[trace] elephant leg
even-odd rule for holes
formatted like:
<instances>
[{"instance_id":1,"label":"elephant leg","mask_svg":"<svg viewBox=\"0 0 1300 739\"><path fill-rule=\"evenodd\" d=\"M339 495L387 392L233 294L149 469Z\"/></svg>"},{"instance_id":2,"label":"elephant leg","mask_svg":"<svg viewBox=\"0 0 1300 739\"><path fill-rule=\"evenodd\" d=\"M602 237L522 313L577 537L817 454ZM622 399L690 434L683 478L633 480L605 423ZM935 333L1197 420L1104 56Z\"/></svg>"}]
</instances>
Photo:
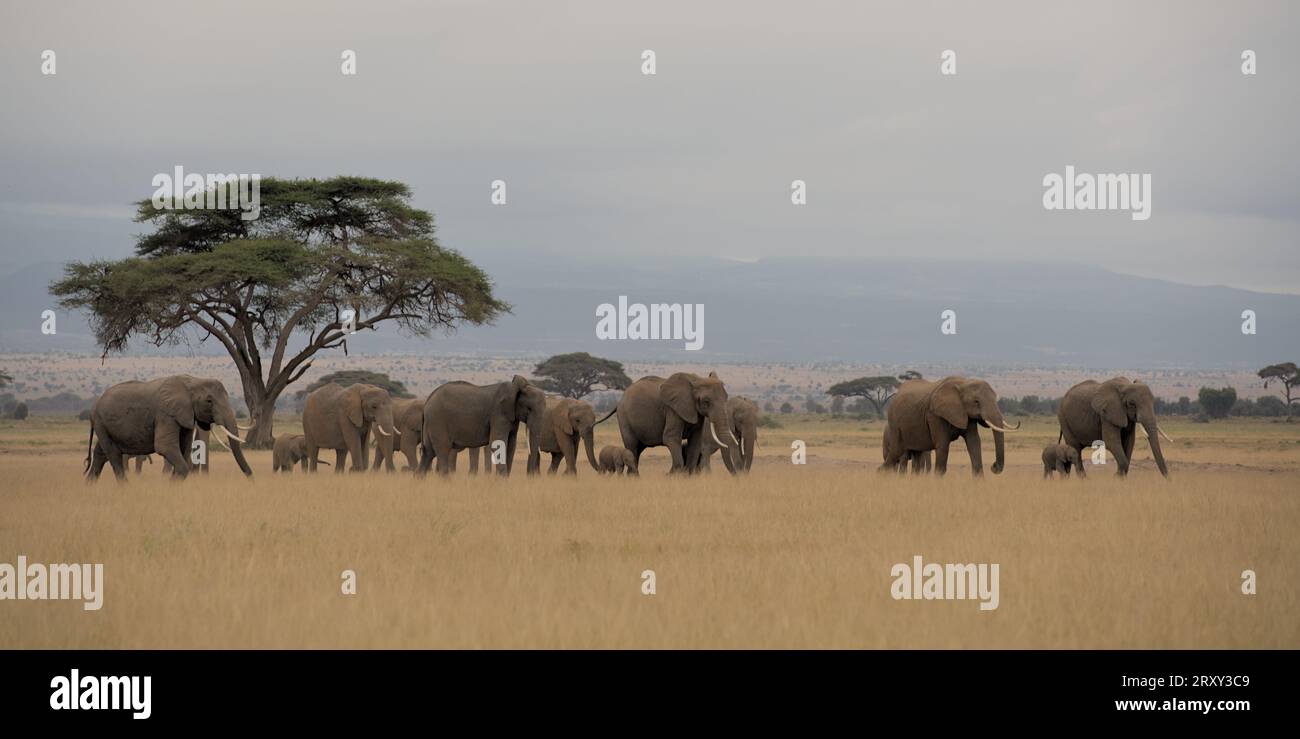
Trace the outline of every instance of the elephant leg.
<instances>
[{"instance_id":1,"label":"elephant leg","mask_svg":"<svg viewBox=\"0 0 1300 739\"><path fill-rule=\"evenodd\" d=\"M1137 431L1135 424L1130 424L1129 426L1121 430L1121 439L1126 458L1130 463L1133 458L1133 453Z\"/></svg>"},{"instance_id":2,"label":"elephant leg","mask_svg":"<svg viewBox=\"0 0 1300 739\"><path fill-rule=\"evenodd\" d=\"M560 457L566 463L565 475L577 475L577 444L576 437L569 437L556 433L556 441L560 448ZM555 467L553 464L551 471L555 472ZM553 461L556 456L553 454Z\"/></svg>"},{"instance_id":3,"label":"elephant leg","mask_svg":"<svg viewBox=\"0 0 1300 739\"><path fill-rule=\"evenodd\" d=\"M1118 476L1126 476L1130 460L1123 450L1123 443L1119 428L1109 424L1103 424L1103 441L1106 448L1115 459Z\"/></svg>"},{"instance_id":4,"label":"elephant leg","mask_svg":"<svg viewBox=\"0 0 1300 739\"><path fill-rule=\"evenodd\" d=\"M156 428L154 441L155 449L171 465L171 475L173 479L186 477L190 469L189 461L183 454L189 454L188 446L192 431L174 425L159 424Z\"/></svg>"},{"instance_id":5,"label":"elephant leg","mask_svg":"<svg viewBox=\"0 0 1300 739\"><path fill-rule=\"evenodd\" d=\"M87 479L90 480L98 479L101 473L103 468L108 461L107 455L97 442L92 451L92 460L91 465L88 471Z\"/></svg>"},{"instance_id":6,"label":"elephant leg","mask_svg":"<svg viewBox=\"0 0 1300 739\"><path fill-rule=\"evenodd\" d=\"M437 465L436 470L438 474L445 476L451 474L452 454L453 454L450 445L437 447L434 451L437 461Z\"/></svg>"},{"instance_id":7,"label":"elephant leg","mask_svg":"<svg viewBox=\"0 0 1300 739\"><path fill-rule=\"evenodd\" d=\"M878 472L902 472L906 462L907 456L906 452L902 448L901 438L891 433L889 438L885 440L885 449L884 460L882 464L878 469Z\"/></svg>"},{"instance_id":8,"label":"elephant leg","mask_svg":"<svg viewBox=\"0 0 1300 739\"><path fill-rule=\"evenodd\" d=\"M980 438L977 424L971 423L963 433L966 443L971 462L973 476L977 477L982 476L982 454Z\"/></svg>"},{"instance_id":9,"label":"elephant leg","mask_svg":"<svg viewBox=\"0 0 1300 739\"><path fill-rule=\"evenodd\" d=\"M511 473L513 465L513 460L517 449L518 431L517 426L508 433L506 440L506 458L504 467L499 467L498 472L507 476Z\"/></svg>"},{"instance_id":10,"label":"elephant leg","mask_svg":"<svg viewBox=\"0 0 1300 739\"><path fill-rule=\"evenodd\" d=\"M670 473L680 473L686 471L682 441L684 428L682 421L670 412L666 420L662 438L671 456L671 466ZM709 422L705 418L704 423Z\"/></svg>"},{"instance_id":11,"label":"elephant leg","mask_svg":"<svg viewBox=\"0 0 1300 739\"><path fill-rule=\"evenodd\" d=\"M317 471L318 464L319 448L308 444L307 449L306 463L307 465L304 469L313 473Z\"/></svg>"},{"instance_id":12,"label":"elephant leg","mask_svg":"<svg viewBox=\"0 0 1300 739\"><path fill-rule=\"evenodd\" d=\"M564 459L561 453L551 453L551 463L548 470L548 474L555 474Z\"/></svg>"},{"instance_id":13,"label":"elephant leg","mask_svg":"<svg viewBox=\"0 0 1300 739\"><path fill-rule=\"evenodd\" d=\"M479 465L480 449L477 447L467 449L469 458L469 475L477 475L479 471Z\"/></svg>"},{"instance_id":14,"label":"elephant leg","mask_svg":"<svg viewBox=\"0 0 1300 739\"><path fill-rule=\"evenodd\" d=\"M340 474L344 473L347 458L349 453L347 449L337 449L336 452L335 473Z\"/></svg>"},{"instance_id":15,"label":"elephant leg","mask_svg":"<svg viewBox=\"0 0 1300 739\"><path fill-rule=\"evenodd\" d=\"M947 466L950 445L951 441L946 433L937 435L934 440L935 446L935 455L934 470L936 475L941 477L945 475Z\"/></svg>"},{"instance_id":16,"label":"elephant leg","mask_svg":"<svg viewBox=\"0 0 1300 739\"><path fill-rule=\"evenodd\" d=\"M1051 479L1053 474L1053 466L1044 462L1043 469L1043 479Z\"/></svg>"},{"instance_id":17,"label":"elephant leg","mask_svg":"<svg viewBox=\"0 0 1300 739\"><path fill-rule=\"evenodd\" d=\"M413 471L417 469L419 463L418 454L418 442L415 434L407 432L402 435L401 451L407 460L409 468Z\"/></svg>"},{"instance_id":18,"label":"elephant leg","mask_svg":"<svg viewBox=\"0 0 1300 739\"><path fill-rule=\"evenodd\" d=\"M348 452L352 460L352 470L362 472L368 469L369 456L367 452L369 437L368 430L353 431L350 435L345 429L344 440L348 447Z\"/></svg>"}]
</instances>

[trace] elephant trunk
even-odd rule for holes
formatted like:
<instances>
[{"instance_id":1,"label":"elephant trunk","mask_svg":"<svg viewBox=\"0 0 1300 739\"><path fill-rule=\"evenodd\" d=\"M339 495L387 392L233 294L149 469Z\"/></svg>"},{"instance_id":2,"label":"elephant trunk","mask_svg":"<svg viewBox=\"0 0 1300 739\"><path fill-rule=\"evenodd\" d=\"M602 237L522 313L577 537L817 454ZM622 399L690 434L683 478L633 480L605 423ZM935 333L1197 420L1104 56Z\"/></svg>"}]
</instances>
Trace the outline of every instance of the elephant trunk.
<instances>
[{"instance_id":1,"label":"elephant trunk","mask_svg":"<svg viewBox=\"0 0 1300 739\"><path fill-rule=\"evenodd\" d=\"M1005 454L1005 435L1003 431L997 430L993 430L993 435L995 450L995 461L991 468L993 474L999 474L1004 470Z\"/></svg>"},{"instance_id":2,"label":"elephant trunk","mask_svg":"<svg viewBox=\"0 0 1300 739\"><path fill-rule=\"evenodd\" d=\"M541 454L540 442L543 433L541 413L537 413L526 421L529 448L527 466L527 474L540 474Z\"/></svg>"},{"instance_id":3,"label":"elephant trunk","mask_svg":"<svg viewBox=\"0 0 1300 739\"><path fill-rule=\"evenodd\" d=\"M709 416L706 420L715 441L723 450L723 459L729 471L734 475L738 470L735 460L739 457L739 442L732 431L729 417L725 406L717 409L714 414Z\"/></svg>"},{"instance_id":4,"label":"elephant trunk","mask_svg":"<svg viewBox=\"0 0 1300 739\"><path fill-rule=\"evenodd\" d=\"M242 451L242 439L236 434L237 425L234 413L229 409L224 409L223 413L224 417L221 424L227 433L229 446L232 454L241 470L245 475L251 477L253 473Z\"/></svg>"},{"instance_id":5,"label":"elephant trunk","mask_svg":"<svg viewBox=\"0 0 1300 739\"><path fill-rule=\"evenodd\" d=\"M1162 452L1160 437L1158 426L1153 418L1141 421L1148 435L1148 441L1154 458L1162 476L1168 478L1168 468Z\"/></svg>"},{"instance_id":6,"label":"elephant trunk","mask_svg":"<svg viewBox=\"0 0 1300 739\"><path fill-rule=\"evenodd\" d=\"M596 458L594 451L594 427L589 427L582 433L582 437L588 460L591 465L593 470L599 471L600 467Z\"/></svg>"}]
</instances>

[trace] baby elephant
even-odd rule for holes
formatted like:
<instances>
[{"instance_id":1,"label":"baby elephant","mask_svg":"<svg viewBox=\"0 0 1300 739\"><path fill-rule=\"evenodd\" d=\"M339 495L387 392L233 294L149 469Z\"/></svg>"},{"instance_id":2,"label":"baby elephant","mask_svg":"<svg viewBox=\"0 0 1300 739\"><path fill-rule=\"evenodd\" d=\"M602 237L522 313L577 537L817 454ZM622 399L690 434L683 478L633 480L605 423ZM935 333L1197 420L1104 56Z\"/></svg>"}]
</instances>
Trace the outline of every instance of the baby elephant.
<instances>
[{"instance_id":1,"label":"baby elephant","mask_svg":"<svg viewBox=\"0 0 1300 739\"><path fill-rule=\"evenodd\" d=\"M284 435L276 438L273 449L273 471L291 472L294 465L300 463L304 472L308 470L308 463L305 437L301 435ZM321 461L318 463L328 465L328 462Z\"/></svg>"},{"instance_id":2,"label":"baby elephant","mask_svg":"<svg viewBox=\"0 0 1300 739\"><path fill-rule=\"evenodd\" d=\"M638 471L635 457L632 452L622 447L610 445L602 448L599 455L599 472L604 473L613 473L638 475Z\"/></svg>"},{"instance_id":3,"label":"baby elephant","mask_svg":"<svg viewBox=\"0 0 1300 739\"><path fill-rule=\"evenodd\" d=\"M1058 443L1046 445L1042 453L1042 458L1045 478L1051 478L1054 471L1060 472L1063 478L1069 476L1072 468L1081 469L1081 460L1078 450Z\"/></svg>"}]
</instances>

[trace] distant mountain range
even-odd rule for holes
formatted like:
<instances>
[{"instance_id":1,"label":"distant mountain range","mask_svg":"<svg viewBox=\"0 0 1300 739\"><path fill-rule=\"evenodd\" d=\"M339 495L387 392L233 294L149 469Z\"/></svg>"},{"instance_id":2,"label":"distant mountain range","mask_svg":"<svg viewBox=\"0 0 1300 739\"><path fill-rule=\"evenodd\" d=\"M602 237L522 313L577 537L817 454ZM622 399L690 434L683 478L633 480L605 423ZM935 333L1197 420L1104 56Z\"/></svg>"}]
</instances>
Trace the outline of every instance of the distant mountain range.
<instances>
[{"instance_id":1,"label":"distant mountain range","mask_svg":"<svg viewBox=\"0 0 1300 739\"><path fill-rule=\"evenodd\" d=\"M733 361L916 363L1050 367L1257 368L1275 362L1300 360L1300 296L1256 293L1225 287L1196 287L1118 274L1102 268L1029 263L933 262L906 259L866 260L789 257L745 263L712 259L667 261L632 267L613 262L471 256L496 282L498 295L513 304L514 312L491 327L472 327L428 340L403 337L391 329L360 335L349 341L352 352L475 353L498 356L534 356L581 350L617 359L672 362ZM40 263L0 277L0 351L98 351L83 317L60 312L57 336L40 334L41 312L55 305L45 287L63 273L58 263ZM703 303L705 308L703 349L688 353L682 341L598 341L595 330L597 305L617 302L622 295L631 303ZM957 334L940 333L941 313L955 310ZM1258 334L1242 335L1243 310L1255 311ZM131 352L158 351L138 342ZM210 343L200 348L204 353L221 351Z\"/></svg>"}]
</instances>

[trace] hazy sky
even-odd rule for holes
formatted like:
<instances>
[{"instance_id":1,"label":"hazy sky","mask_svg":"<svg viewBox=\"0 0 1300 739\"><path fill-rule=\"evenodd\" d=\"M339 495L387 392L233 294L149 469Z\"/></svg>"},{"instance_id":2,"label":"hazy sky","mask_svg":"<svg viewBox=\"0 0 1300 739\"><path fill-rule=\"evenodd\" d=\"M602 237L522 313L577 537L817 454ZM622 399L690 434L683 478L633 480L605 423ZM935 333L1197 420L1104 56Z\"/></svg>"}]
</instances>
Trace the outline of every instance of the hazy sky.
<instances>
[{"instance_id":1,"label":"hazy sky","mask_svg":"<svg viewBox=\"0 0 1300 739\"><path fill-rule=\"evenodd\" d=\"M129 202L151 196L153 175L180 165L193 172L241 172L283 177L357 174L406 181L418 205L436 213L443 242L468 254L551 253L615 262L707 253L740 259L797 254L1087 262L1134 275L1300 293L1300 177L1297 173L1300 14L1295 3L793 2L315 2L129 3L111 2L5 2L0 12L0 270L43 260L125 256L132 247ZM1152 217L1141 223L1120 212L1047 212L1042 208L1043 177L1070 164L1084 172L1151 173ZM489 205L490 181L508 182L508 206ZM792 179L808 182L808 206L790 205ZM957 52L957 76L939 75L940 53ZM358 75L339 73L343 49L357 52ZM1258 75L1240 74L1242 49L1257 53ZM39 72L44 48L57 52L57 76ZM641 75L643 49L657 52L657 76Z\"/></svg>"}]
</instances>

